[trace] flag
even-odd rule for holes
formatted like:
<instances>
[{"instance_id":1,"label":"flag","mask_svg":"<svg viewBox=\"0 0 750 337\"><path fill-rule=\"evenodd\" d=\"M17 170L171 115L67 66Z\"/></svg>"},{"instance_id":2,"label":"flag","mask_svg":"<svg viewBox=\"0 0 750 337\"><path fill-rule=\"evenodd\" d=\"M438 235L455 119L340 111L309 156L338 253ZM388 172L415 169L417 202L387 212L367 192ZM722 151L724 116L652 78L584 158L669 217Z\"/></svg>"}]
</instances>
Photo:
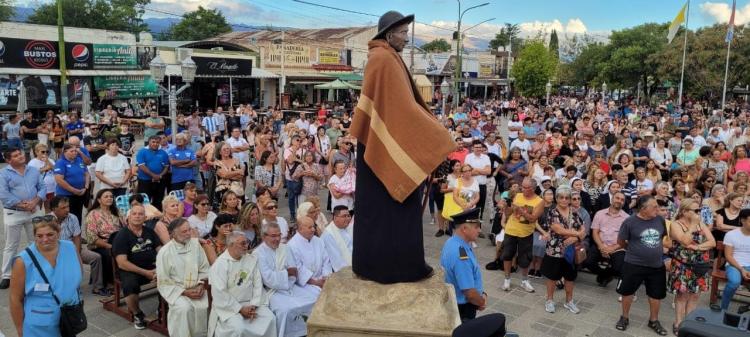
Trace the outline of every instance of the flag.
<instances>
[{"instance_id":1,"label":"flag","mask_svg":"<svg viewBox=\"0 0 750 337\"><path fill-rule=\"evenodd\" d=\"M673 40L679 30L680 27L685 20L685 15L687 7L687 1L669 26L669 30L667 38L668 40L668 45Z\"/></svg>"},{"instance_id":2,"label":"flag","mask_svg":"<svg viewBox=\"0 0 750 337\"><path fill-rule=\"evenodd\" d=\"M726 35L725 42L728 43L733 39L734 31L735 12L736 6L736 0L733 0L732 12L731 13L730 19L728 25L728 30Z\"/></svg>"}]
</instances>

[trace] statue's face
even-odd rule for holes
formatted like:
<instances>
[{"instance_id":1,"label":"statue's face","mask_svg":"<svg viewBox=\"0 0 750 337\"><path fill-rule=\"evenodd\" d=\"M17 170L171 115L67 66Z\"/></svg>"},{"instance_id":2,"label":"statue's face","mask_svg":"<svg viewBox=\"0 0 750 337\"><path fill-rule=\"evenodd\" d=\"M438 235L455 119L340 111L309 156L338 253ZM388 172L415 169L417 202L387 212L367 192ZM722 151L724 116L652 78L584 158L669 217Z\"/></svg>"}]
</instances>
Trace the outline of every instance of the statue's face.
<instances>
[{"instance_id":1,"label":"statue's face","mask_svg":"<svg viewBox=\"0 0 750 337\"><path fill-rule=\"evenodd\" d=\"M386 39L392 48L393 47L397 52L401 52L409 41L408 36L409 31L408 24L402 24L391 29L386 35Z\"/></svg>"}]
</instances>

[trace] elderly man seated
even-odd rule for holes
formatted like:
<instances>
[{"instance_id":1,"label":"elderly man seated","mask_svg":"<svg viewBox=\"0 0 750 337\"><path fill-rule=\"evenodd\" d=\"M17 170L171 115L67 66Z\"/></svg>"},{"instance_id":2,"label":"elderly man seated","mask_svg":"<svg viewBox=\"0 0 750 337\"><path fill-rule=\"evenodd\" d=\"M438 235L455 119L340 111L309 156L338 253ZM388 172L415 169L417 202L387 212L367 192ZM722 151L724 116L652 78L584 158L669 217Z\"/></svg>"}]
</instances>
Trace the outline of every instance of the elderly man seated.
<instances>
[{"instance_id":1,"label":"elderly man seated","mask_svg":"<svg viewBox=\"0 0 750 337\"><path fill-rule=\"evenodd\" d=\"M343 205L339 205L334 208L333 213L333 218L332 223L327 226L321 237L329 256L333 270L338 271L346 266L350 266L352 261L353 241L353 225L351 222L351 214L347 207Z\"/></svg>"},{"instance_id":2,"label":"elderly man seated","mask_svg":"<svg viewBox=\"0 0 750 337\"><path fill-rule=\"evenodd\" d=\"M306 216L298 216L297 221L297 232L287 244L298 265L298 269L297 284L305 288L318 296L326 280L333 271L330 260L323 241L315 235L314 219Z\"/></svg>"},{"instance_id":3,"label":"elderly man seated","mask_svg":"<svg viewBox=\"0 0 750 337\"><path fill-rule=\"evenodd\" d=\"M226 237L226 250L219 256L211 267L209 275L213 298L212 307L209 319L209 337L217 336L226 337L276 337L276 318L269 308L264 292L257 256L248 254L248 242L243 232L235 230Z\"/></svg>"},{"instance_id":4,"label":"elderly man seated","mask_svg":"<svg viewBox=\"0 0 750 337\"><path fill-rule=\"evenodd\" d=\"M188 337L199 336L205 336L207 332L208 297L202 280L207 279L210 266L207 258L197 238L191 238L191 226L185 218L179 218L169 223L167 228L172 239L164 245L157 254L156 271L159 292L169 305L168 318L168 329L171 335Z\"/></svg>"},{"instance_id":5,"label":"elderly man seated","mask_svg":"<svg viewBox=\"0 0 750 337\"><path fill-rule=\"evenodd\" d=\"M145 210L143 206L137 205L132 207L129 213L127 226L119 231L113 242L112 253L115 257L118 266L122 290L129 311L134 314L134 327L139 330L145 329L147 324L144 313L139 308L139 294L141 290L141 286L150 283L156 276L156 268L155 264L158 249L161 245L161 241L153 230L144 226Z\"/></svg>"},{"instance_id":6,"label":"elderly man seated","mask_svg":"<svg viewBox=\"0 0 750 337\"><path fill-rule=\"evenodd\" d=\"M263 243L252 253L258 258L263 283L269 292L270 306L276 317L278 336L291 337L298 337L307 335L305 320L310 314L318 295L307 288L300 287L296 284L299 272L294 256L286 244L281 244L281 231L278 224L271 222L267 222L262 229Z\"/></svg>"}]
</instances>

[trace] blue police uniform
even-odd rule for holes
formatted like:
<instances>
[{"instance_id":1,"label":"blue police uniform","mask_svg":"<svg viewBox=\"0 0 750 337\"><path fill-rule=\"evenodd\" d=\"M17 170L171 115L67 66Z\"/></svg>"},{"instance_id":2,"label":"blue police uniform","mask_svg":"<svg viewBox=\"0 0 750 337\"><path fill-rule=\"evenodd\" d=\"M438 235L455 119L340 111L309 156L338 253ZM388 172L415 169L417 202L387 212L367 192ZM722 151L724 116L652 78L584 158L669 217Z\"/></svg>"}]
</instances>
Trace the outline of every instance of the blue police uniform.
<instances>
[{"instance_id":1,"label":"blue police uniform","mask_svg":"<svg viewBox=\"0 0 750 337\"><path fill-rule=\"evenodd\" d=\"M459 237L454 235L445 242L441 255L441 264L445 272L445 282L450 284L454 287L459 308L459 312L462 320L471 319L475 318L476 314L477 306L473 304L469 303L463 291L474 288L481 295L484 291L482 282L481 271L477 259L470 244Z\"/></svg>"}]
</instances>

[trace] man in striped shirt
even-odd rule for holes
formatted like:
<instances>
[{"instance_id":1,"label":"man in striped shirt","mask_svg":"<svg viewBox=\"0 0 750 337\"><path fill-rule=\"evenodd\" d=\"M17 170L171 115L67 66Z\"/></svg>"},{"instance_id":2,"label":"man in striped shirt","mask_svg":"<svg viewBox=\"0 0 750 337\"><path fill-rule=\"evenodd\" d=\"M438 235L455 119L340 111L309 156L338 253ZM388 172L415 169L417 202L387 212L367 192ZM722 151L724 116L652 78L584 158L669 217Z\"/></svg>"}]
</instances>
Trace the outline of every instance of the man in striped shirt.
<instances>
[{"instance_id":1,"label":"man in striped shirt","mask_svg":"<svg viewBox=\"0 0 750 337\"><path fill-rule=\"evenodd\" d=\"M212 109L207 109L206 115L203 119L201 123L201 129L203 130L206 137L206 141L209 142L211 138L218 130L217 122Z\"/></svg>"}]
</instances>

